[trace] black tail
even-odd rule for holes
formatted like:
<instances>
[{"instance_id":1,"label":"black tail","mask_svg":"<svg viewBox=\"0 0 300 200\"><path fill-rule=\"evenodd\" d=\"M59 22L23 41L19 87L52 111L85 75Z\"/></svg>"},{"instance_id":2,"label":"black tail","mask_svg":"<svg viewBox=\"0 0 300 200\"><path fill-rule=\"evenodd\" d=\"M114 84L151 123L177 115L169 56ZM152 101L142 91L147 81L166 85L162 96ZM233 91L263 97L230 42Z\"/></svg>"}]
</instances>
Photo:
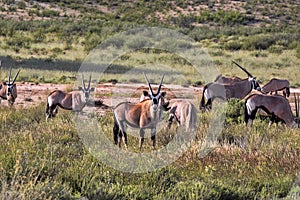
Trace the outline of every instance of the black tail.
<instances>
[{"instance_id":1,"label":"black tail","mask_svg":"<svg viewBox=\"0 0 300 200\"><path fill-rule=\"evenodd\" d=\"M120 128L117 121L115 116L114 115L114 120L113 133L114 141L116 145L118 145L118 141Z\"/></svg>"},{"instance_id":2,"label":"black tail","mask_svg":"<svg viewBox=\"0 0 300 200\"><path fill-rule=\"evenodd\" d=\"M290 88L288 86L286 89L286 97L289 97L290 95Z\"/></svg>"},{"instance_id":3,"label":"black tail","mask_svg":"<svg viewBox=\"0 0 300 200\"><path fill-rule=\"evenodd\" d=\"M207 85L205 85L203 89L202 97L200 103L199 108L200 109L198 110L205 111L205 97L204 93L207 88Z\"/></svg>"}]
</instances>

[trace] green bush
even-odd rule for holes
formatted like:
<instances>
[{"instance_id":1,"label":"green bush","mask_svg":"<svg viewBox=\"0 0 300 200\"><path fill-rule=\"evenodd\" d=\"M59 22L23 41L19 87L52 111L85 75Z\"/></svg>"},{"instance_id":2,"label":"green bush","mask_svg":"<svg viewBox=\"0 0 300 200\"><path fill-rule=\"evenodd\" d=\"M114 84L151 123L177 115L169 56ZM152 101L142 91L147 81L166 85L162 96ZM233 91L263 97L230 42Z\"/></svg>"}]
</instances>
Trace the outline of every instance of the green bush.
<instances>
[{"instance_id":1,"label":"green bush","mask_svg":"<svg viewBox=\"0 0 300 200\"><path fill-rule=\"evenodd\" d=\"M229 99L226 106L226 117L225 124L237 124L242 122L243 121L244 105L244 101L243 101L239 99L231 98L233 99Z\"/></svg>"},{"instance_id":2,"label":"green bush","mask_svg":"<svg viewBox=\"0 0 300 200\"><path fill-rule=\"evenodd\" d=\"M278 45L273 45L269 47L268 50L271 54L272 53L281 54L283 52L284 48L282 46Z\"/></svg>"},{"instance_id":3,"label":"green bush","mask_svg":"<svg viewBox=\"0 0 300 200\"><path fill-rule=\"evenodd\" d=\"M276 39L271 36L267 35L263 36L253 36L246 38L244 42L243 43L242 49L247 50L264 50L268 49L268 48L276 43Z\"/></svg>"},{"instance_id":4,"label":"green bush","mask_svg":"<svg viewBox=\"0 0 300 200\"><path fill-rule=\"evenodd\" d=\"M230 41L226 43L224 47L227 51L228 50L234 51L239 50L241 49L243 44L241 42L237 41Z\"/></svg>"},{"instance_id":5,"label":"green bush","mask_svg":"<svg viewBox=\"0 0 300 200\"><path fill-rule=\"evenodd\" d=\"M43 10L41 11L43 12L39 12L38 16L43 17L58 17L60 13L58 12L60 11L53 10L45 9Z\"/></svg>"}]
</instances>

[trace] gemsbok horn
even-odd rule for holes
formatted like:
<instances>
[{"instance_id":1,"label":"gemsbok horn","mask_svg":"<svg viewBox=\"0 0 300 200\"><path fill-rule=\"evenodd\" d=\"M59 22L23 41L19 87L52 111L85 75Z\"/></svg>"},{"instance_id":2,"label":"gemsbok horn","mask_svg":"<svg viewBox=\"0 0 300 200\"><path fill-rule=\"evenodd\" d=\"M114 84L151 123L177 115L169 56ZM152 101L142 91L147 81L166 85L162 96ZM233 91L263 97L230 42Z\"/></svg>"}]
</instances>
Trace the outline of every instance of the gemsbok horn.
<instances>
[{"instance_id":1,"label":"gemsbok horn","mask_svg":"<svg viewBox=\"0 0 300 200\"><path fill-rule=\"evenodd\" d=\"M170 112L168 122L168 128L170 128L174 119L176 120L177 124L177 126L185 126L185 130L188 131L195 131L197 127L197 110L195 106L189 101L185 100L176 100L172 105L169 112Z\"/></svg>"},{"instance_id":2,"label":"gemsbok horn","mask_svg":"<svg viewBox=\"0 0 300 200\"><path fill-rule=\"evenodd\" d=\"M75 91L69 92L67 93L60 90L56 90L52 92L48 95L47 101L46 116L46 120L49 118L53 117L57 114L58 108L59 107L63 109L70 110L72 110L76 112L81 112L82 110L88 102L89 100L90 92L94 92L94 88L90 88L91 78L91 74L89 77L88 85L86 88L84 80L84 76L82 74L82 87L78 87L79 91L81 92Z\"/></svg>"},{"instance_id":3,"label":"gemsbok horn","mask_svg":"<svg viewBox=\"0 0 300 200\"><path fill-rule=\"evenodd\" d=\"M246 126L250 121L250 126L252 126L253 121L255 118L258 109L261 109L271 116L269 126L276 120L280 119L287 125L285 126L294 128L298 127L298 126L292 112L291 107L288 100L284 97L279 95L273 96L274 95L257 94L253 94L246 99L245 103L244 118ZM295 96L296 117L298 118L299 116L299 96L297 101Z\"/></svg>"},{"instance_id":4,"label":"gemsbok horn","mask_svg":"<svg viewBox=\"0 0 300 200\"><path fill-rule=\"evenodd\" d=\"M13 105L17 97L17 88L15 82L17 77L18 77L20 70L20 69L18 70L11 83L11 75L12 67L10 67L8 78L8 82L1 82L0 85L0 97L3 99L8 100L9 104L12 105Z\"/></svg>"},{"instance_id":5,"label":"gemsbok horn","mask_svg":"<svg viewBox=\"0 0 300 200\"><path fill-rule=\"evenodd\" d=\"M121 146L121 140L124 140L126 150L128 145L127 142L127 135L126 130L127 126L139 129L139 133L140 137L139 146L141 152L144 139L145 129L151 129L151 139L153 143L153 150L155 150L156 142L156 127L161 119L162 110L166 111L169 109L168 106L169 103L165 103L164 98L167 92L161 92L161 88L164 76L164 74L159 85L156 93L153 92L151 85L146 75L144 74L145 79L148 85L149 91L143 91L143 95L150 98L138 103L124 102L120 103L113 108L114 119L114 123L113 132L115 144Z\"/></svg>"},{"instance_id":6,"label":"gemsbok horn","mask_svg":"<svg viewBox=\"0 0 300 200\"><path fill-rule=\"evenodd\" d=\"M261 91L266 94L270 93L275 92L276 95L278 92L283 90L283 94L285 97L289 97L290 95L290 83L289 81L285 79L281 79L273 78L268 83L263 86Z\"/></svg>"},{"instance_id":7,"label":"gemsbok horn","mask_svg":"<svg viewBox=\"0 0 300 200\"><path fill-rule=\"evenodd\" d=\"M224 100L227 100L231 98L243 99L244 98L254 89L260 91L261 89L259 84L256 79L256 77L254 77L244 68L238 65L248 76L249 77L240 81L228 84L214 83L216 82L205 84L203 91L202 96L199 107L200 110L204 111L208 110L212 108L212 102L217 98ZM205 102L205 97L207 100L206 104Z\"/></svg>"}]
</instances>

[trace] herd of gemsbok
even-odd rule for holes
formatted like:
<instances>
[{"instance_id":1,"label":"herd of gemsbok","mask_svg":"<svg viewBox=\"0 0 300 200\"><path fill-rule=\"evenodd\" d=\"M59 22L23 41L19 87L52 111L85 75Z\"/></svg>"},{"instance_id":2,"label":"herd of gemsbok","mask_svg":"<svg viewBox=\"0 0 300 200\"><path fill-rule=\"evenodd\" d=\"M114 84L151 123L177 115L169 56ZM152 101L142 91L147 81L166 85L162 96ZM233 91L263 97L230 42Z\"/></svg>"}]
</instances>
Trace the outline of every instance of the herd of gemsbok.
<instances>
[{"instance_id":1,"label":"herd of gemsbok","mask_svg":"<svg viewBox=\"0 0 300 200\"><path fill-rule=\"evenodd\" d=\"M244 119L246 126L249 122L251 126L256 115L261 110L270 117L270 121L269 126L273 123L281 120L287 127L298 128L299 108L299 96L294 95L296 114L294 118L288 98L290 94L290 84L288 80L285 80L273 78L261 88L256 78L243 67L234 61L232 62L246 73L248 78L244 79L237 77L227 77L220 75L216 78L214 82L209 83L204 86L201 99L199 105L199 110L203 112L211 110L213 101L218 98L226 101L231 98L245 99L244 110ZM141 95L140 102L136 103L125 101L112 106L112 110L114 119L113 132L114 143L121 148L121 143L123 139L126 150L128 145L126 131L128 126L139 129L140 140L139 147L141 152L146 128L151 130L152 149L156 150L156 128L158 123L162 121L162 112L168 112L169 116L166 128L170 128L175 120L178 127L183 126L185 131L196 131L198 122L198 111L195 105L190 101L186 99L174 99L171 101L166 101L166 92L162 90L164 75L163 75L155 93L145 73L144 75L145 80L148 87L148 91L144 91ZM81 112L90 100L90 93L95 90L91 86L91 74L86 87L83 74L82 76L82 86L78 87L78 91L66 92L59 90L55 90L50 93L47 98L46 115L46 120L56 115L59 107L63 109ZM17 98L17 87L15 82L19 74L19 69L11 82L11 73L12 69L10 66L8 78L8 82L2 81L0 84L0 98L7 100L11 107ZM251 95L252 90L259 91ZM278 91L283 91L283 95L278 94Z\"/></svg>"}]
</instances>

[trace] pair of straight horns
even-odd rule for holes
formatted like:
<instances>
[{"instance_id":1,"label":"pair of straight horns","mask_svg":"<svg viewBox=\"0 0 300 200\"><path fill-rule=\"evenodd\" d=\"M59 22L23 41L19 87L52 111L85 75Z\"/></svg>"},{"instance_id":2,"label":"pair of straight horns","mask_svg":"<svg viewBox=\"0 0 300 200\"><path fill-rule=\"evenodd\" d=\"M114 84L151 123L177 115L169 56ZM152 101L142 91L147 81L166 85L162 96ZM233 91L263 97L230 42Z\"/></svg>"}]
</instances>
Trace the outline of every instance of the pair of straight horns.
<instances>
[{"instance_id":1,"label":"pair of straight horns","mask_svg":"<svg viewBox=\"0 0 300 200\"><path fill-rule=\"evenodd\" d=\"M20 71L20 69L19 69L12 82L10 82L11 78L11 74L12 68L11 66L10 69L8 77L8 84L9 84L13 85Z\"/></svg>"},{"instance_id":2,"label":"pair of straight horns","mask_svg":"<svg viewBox=\"0 0 300 200\"><path fill-rule=\"evenodd\" d=\"M150 91L152 96L155 96L160 93L160 91L164 77L164 73L163 75L160 83L158 89L157 93L154 95L151 85L145 73L143 73L146 81L148 85L148 87Z\"/></svg>"}]
</instances>

